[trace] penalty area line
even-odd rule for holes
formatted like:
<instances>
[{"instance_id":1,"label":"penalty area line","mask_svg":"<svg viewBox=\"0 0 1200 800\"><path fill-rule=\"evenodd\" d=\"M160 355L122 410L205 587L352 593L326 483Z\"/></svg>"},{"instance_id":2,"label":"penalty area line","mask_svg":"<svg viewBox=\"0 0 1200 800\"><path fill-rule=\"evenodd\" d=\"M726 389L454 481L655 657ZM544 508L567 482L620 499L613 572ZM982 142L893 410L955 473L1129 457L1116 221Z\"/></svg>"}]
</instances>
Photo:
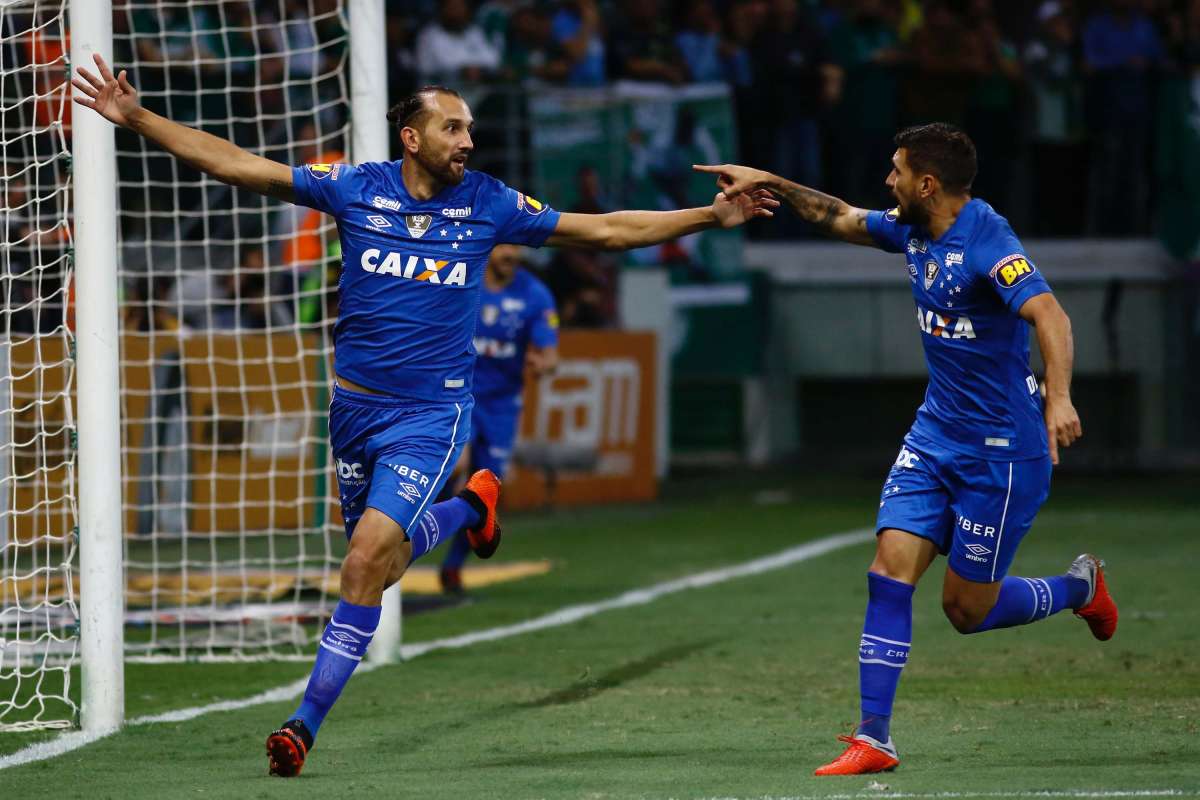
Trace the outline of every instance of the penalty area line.
<instances>
[{"instance_id":1,"label":"penalty area line","mask_svg":"<svg viewBox=\"0 0 1200 800\"><path fill-rule=\"evenodd\" d=\"M787 567L842 549L874 540L874 528L865 528L825 536L770 555L731 566L706 571L627 592L604 601L574 605L519 623L487 629L457 636L406 645L400 648L401 659L408 660L439 650L452 650L570 624L608 611L645 605L665 596L691 589L702 588ZM303 693L308 681L306 677L249 697L133 718L127 721L128 726L183 722L205 715L294 699ZM53 758L88 745L117 731L71 732L0 758L0 769ZM376 662L366 662L357 667L356 674L370 672L387 665Z\"/></svg>"}]
</instances>

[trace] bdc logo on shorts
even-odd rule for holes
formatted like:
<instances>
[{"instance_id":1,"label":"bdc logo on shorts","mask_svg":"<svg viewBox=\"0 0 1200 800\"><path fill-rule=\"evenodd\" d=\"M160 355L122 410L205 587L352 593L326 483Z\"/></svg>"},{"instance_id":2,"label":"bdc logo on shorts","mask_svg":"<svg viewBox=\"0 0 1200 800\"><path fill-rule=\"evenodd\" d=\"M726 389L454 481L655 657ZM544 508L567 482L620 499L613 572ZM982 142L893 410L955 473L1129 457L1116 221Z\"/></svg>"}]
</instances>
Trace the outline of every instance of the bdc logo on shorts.
<instances>
[{"instance_id":1,"label":"bdc logo on shorts","mask_svg":"<svg viewBox=\"0 0 1200 800\"><path fill-rule=\"evenodd\" d=\"M365 479L365 475L362 463L349 463L337 458L336 463L337 474L340 481L347 482L353 482L357 485L362 483Z\"/></svg>"},{"instance_id":2,"label":"bdc logo on shorts","mask_svg":"<svg viewBox=\"0 0 1200 800\"><path fill-rule=\"evenodd\" d=\"M916 462L921 459L918 455L910 451L908 451L906 447L902 447L895 462L895 466L901 468L912 468Z\"/></svg>"}]
</instances>

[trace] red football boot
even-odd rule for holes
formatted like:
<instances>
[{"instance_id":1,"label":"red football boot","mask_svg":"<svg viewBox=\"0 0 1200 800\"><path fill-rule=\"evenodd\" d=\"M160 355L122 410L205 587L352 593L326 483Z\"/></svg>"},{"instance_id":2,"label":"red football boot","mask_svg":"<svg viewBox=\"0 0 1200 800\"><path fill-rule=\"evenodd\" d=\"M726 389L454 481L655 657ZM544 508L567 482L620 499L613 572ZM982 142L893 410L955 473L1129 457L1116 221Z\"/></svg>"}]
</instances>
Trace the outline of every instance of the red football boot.
<instances>
[{"instance_id":1,"label":"red football boot","mask_svg":"<svg viewBox=\"0 0 1200 800\"><path fill-rule=\"evenodd\" d=\"M1107 588L1103 572L1104 562L1091 554L1081 554L1073 562L1067 572L1069 576L1086 580L1091 588L1088 600L1084 605L1074 611L1075 615L1085 620L1095 638L1102 641L1110 640L1115 632L1118 621L1118 609Z\"/></svg>"},{"instance_id":2,"label":"red football boot","mask_svg":"<svg viewBox=\"0 0 1200 800\"><path fill-rule=\"evenodd\" d=\"M899 764L898 756L891 739L884 743L864 734L858 734L854 736L839 736L838 739L848 744L847 749L835 760L815 770L814 775L818 776L839 775L854 775L869 774L894 770Z\"/></svg>"},{"instance_id":3,"label":"red football boot","mask_svg":"<svg viewBox=\"0 0 1200 800\"><path fill-rule=\"evenodd\" d=\"M458 495L472 506L481 520L477 526L466 529L468 541L475 555L482 559L490 558L497 551L501 538L501 528L496 510L501 486L500 480L488 469L482 469L473 474L462 491Z\"/></svg>"},{"instance_id":4,"label":"red football boot","mask_svg":"<svg viewBox=\"0 0 1200 800\"><path fill-rule=\"evenodd\" d=\"M299 775L304 765L308 752L312 749L313 738L302 720L294 719L285 723L268 737L266 744L269 761L269 775L284 777L295 777Z\"/></svg>"}]
</instances>

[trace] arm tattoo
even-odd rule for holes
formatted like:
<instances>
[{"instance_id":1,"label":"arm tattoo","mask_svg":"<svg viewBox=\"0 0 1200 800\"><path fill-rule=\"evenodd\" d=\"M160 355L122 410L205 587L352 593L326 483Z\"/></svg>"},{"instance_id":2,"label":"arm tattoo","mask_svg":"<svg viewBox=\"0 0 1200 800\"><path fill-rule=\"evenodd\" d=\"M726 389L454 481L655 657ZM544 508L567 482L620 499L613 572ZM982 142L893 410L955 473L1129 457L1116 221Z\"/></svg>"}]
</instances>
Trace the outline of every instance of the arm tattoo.
<instances>
[{"instance_id":1,"label":"arm tattoo","mask_svg":"<svg viewBox=\"0 0 1200 800\"><path fill-rule=\"evenodd\" d=\"M834 197L798 184L789 183L777 192L801 218L813 224L826 233L831 233L836 219L847 207L844 202Z\"/></svg>"},{"instance_id":2,"label":"arm tattoo","mask_svg":"<svg viewBox=\"0 0 1200 800\"><path fill-rule=\"evenodd\" d=\"M293 184L289 181L285 181L274 179L268 181L265 194L272 197L289 202L294 202L294 193Z\"/></svg>"}]
</instances>

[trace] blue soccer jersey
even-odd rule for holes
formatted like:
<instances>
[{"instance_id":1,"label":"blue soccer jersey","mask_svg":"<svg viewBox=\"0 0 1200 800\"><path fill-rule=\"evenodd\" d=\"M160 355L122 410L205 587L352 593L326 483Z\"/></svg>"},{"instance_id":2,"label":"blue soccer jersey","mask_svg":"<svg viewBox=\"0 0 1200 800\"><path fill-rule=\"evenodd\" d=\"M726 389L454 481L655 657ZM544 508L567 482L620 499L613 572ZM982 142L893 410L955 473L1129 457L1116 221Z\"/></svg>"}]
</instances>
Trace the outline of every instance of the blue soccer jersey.
<instances>
[{"instance_id":1,"label":"blue soccer jersey","mask_svg":"<svg viewBox=\"0 0 1200 800\"><path fill-rule=\"evenodd\" d=\"M553 298L548 289L532 275L523 269L518 269L512 281L500 291L493 292L484 287L481 294L480 313L475 331L474 346L479 356L475 371L475 396L481 403L492 398L518 398L522 390L525 356L529 344L542 348L556 345L558 321Z\"/></svg>"},{"instance_id":2,"label":"blue soccer jersey","mask_svg":"<svg viewBox=\"0 0 1200 800\"><path fill-rule=\"evenodd\" d=\"M879 247L890 252L905 253L929 375L925 400L918 412L911 433L958 452L991 460L1008 461L1043 457L1049 452L1038 384L1029 367L1029 325L1016 313L1030 297L1051 291L1005 219L979 198L965 204L953 225L936 241L920 228L898 223L896 210L869 212L866 226Z\"/></svg>"},{"instance_id":3,"label":"blue soccer jersey","mask_svg":"<svg viewBox=\"0 0 1200 800\"><path fill-rule=\"evenodd\" d=\"M437 402L462 401L471 395L475 356L473 341L482 275L494 244L542 245L556 227L559 213L483 173L467 170L460 185L448 187L429 200L417 201L407 192L401 176L401 161L360 164L314 164L293 168L295 202L330 214L336 218L342 247L339 314L335 330L335 370L338 375L372 390L417 401Z\"/></svg>"}]
</instances>

